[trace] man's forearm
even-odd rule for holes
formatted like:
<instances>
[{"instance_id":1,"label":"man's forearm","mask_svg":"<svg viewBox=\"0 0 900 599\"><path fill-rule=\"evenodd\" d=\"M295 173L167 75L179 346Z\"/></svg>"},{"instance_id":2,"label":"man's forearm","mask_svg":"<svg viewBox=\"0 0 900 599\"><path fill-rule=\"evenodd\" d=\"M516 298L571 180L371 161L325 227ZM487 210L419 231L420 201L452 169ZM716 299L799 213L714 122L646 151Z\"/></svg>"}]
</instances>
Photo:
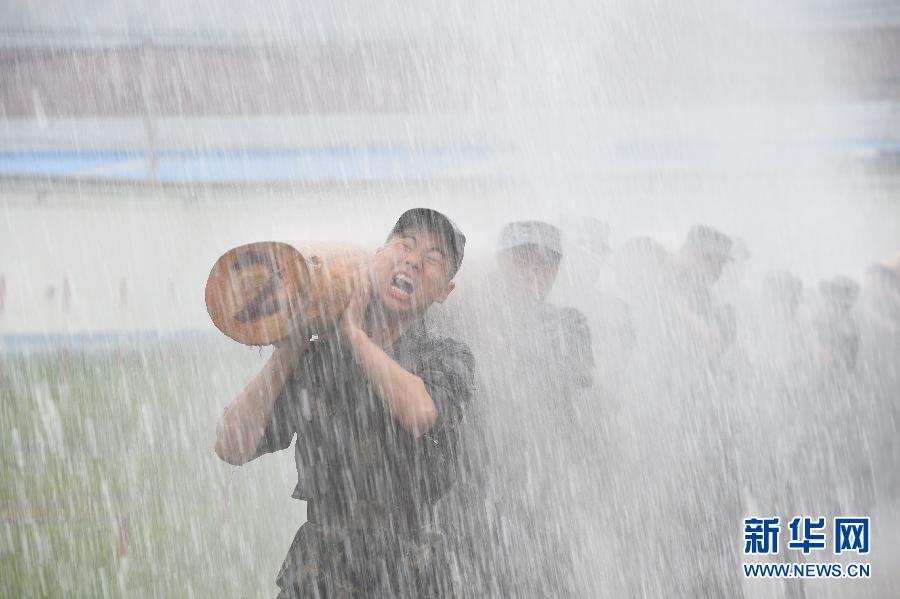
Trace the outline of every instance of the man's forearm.
<instances>
[{"instance_id":1,"label":"man's forearm","mask_svg":"<svg viewBox=\"0 0 900 599\"><path fill-rule=\"evenodd\" d=\"M356 359L363 368L378 397L388 408L393 416L405 430L417 437L427 432L434 424L438 415L435 405L428 392L422 379L407 371L389 356L361 330L353 334L350 340L351 348Z\"/></svg>"},{"instance_id":2,"label":"man's forearm","mask_svg":"<svg viewBox=\"0 0 900 599\"><path fill-rule=\"evenodd\" d=\"M307 342L295 347L285 346L277 347L264 367L247 386L226 408L218 424L215 451L222 460L235 465L240 465L252 460L262 438L276 400L301 355L308 346Z\"/></svg>"}]
</instances>

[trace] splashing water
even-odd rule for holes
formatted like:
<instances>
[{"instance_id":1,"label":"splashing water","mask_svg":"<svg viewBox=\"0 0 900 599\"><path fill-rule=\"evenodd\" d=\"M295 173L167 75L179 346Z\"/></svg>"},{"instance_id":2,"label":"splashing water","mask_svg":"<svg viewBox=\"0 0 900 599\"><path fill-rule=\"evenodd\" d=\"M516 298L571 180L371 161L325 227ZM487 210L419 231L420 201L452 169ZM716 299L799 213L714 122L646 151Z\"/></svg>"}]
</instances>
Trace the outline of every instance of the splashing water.
<instances>
[{"instance_id":1,"label":"splashing water","mask_svg":"<svg viewBox=\"0 0 900 599\"><path fill-rule=\"evenodd\" d=\"M340 240L376 247L404 208L426 204L450 215L469 237L466 261L448 301L430 311L434 325L471 346L477 363L479 395L465 422L467 469L440 509L461 556L458 595L605 597L889 597L898 584L890 561L899 554L898 267L872 266L897 252L896 94L873 63L895 72L896 24L868 22L862 10L830 13L810 4L693 2L689 7L652 2L423 2L414 7L353 2L244 8L212 0L194 4L121 2L112 10L24 3L3 11L3 90L0 94L0 416L3 465L0 586L8 596L274 595L274 578L305 509L289 498L295 474L287 451L235 470L214 456L215 424L222 409L262 366L269 352L240 347L212 330L202 299L208 269L223 251L246 242ZM872 516L871 580L749 581L742 576L743 518L749 516L792 516ZM498 256L500 227L527 218L555 223L562 233L560 269L546 300L528 299L530 282L511 281ZM700 222L728 234L731 258L718 278L684 245L690 227ZM590 344L578 343L581 321L590 332Z\"/></svg>"}]
</instances>

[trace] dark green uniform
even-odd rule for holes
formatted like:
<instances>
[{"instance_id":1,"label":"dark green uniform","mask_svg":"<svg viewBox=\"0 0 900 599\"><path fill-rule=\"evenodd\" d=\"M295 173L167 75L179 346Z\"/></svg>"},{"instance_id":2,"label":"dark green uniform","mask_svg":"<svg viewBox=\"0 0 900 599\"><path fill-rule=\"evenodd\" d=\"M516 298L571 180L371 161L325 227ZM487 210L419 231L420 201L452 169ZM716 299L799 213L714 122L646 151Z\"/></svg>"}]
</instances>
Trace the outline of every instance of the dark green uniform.
<instances>
[{"instance_id":1,"label":"dark green uniform","mask_svg":"<svg viewBox=\"0 0 900 599\"><path fill-rule=\"evenodd\" d=\"M461 486L453 491L454 500L442 506L451 525L452 538L465 572L463 589L454 589L453 597L476 597L561 598L578 596L572 556L570 506L573 501L570 481L577 426L571 406L591 383L593 366L590 331L583 315L575 309L558 307L546 302L519 301L510 293L503 310L493 311L475 323L470 342L482 365L497 360L493 367L480 368L478 416L465 426L471 440L466 447L466 461L472 466Z\"/></svg>"},{"instance_id":2,"label":"dark green uniform","mask_svg":"<svg viewBox=\"0 0 900 599\"><path fill-rule=\"evenodd\" d=\"M277 399L258 453L287 449L296 433L295 449L298 481L292 497L308 501L308 522L300 528L278 575L279 597L423 597L443 595L453 575L453 564L434 516L433 504L453 485L458 473L459 428L474 388L474 362L468 347L452 339L438 337L421 324L405 333L387 353L403 367L422 379L438 411L438 420L430 431L417 439L400 427L372 389L362 369L337 341L314 341Z\"/></svg>"}]
</instances>

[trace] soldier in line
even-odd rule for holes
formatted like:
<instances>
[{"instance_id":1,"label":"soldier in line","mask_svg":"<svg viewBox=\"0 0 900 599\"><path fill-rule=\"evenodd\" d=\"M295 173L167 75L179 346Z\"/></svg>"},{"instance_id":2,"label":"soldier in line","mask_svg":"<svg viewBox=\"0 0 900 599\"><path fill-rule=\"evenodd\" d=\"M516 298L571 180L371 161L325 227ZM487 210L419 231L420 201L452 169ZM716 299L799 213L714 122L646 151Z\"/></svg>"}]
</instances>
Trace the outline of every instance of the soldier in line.
<instances>
[{"instance_id":1,"label":"soldier in line","mask_svg":"<svg viewBox=\"0 0 900 599\"><path fill-rule=\"evenodd\" d=\"M740 493L732 416L735 409L730 380L724 374L723 357L735 336L734 316L711 292L731 258L731 238L710 227L699 225L692 227L681 249L673 255L653 239L639 238L626 242L613 258L613 270L617 284L635 310L637 344L625 376L620 467L615 469L615 485L629 502L622 518L624 531L618 534L625 539L654 539L652 543L625 544L619 551L628 551L629 558L622 596L719 597L741 597L739 549L727 534L741 518ZM641 574L663 567L667 576L649 577Z\"/></svg>"},{"instance_id":2,"label":"soldier in line","mask_svg":"<svg viewBox=\"0 0 900 599\"><path fill-rule=\"evenodd\" d=\"M559 302L574 306L586 316L592 337L592 350L595 363L595 393L602 411L607 415L616 409L618 393L625 364L633 351L635 340L635 323L630 305L606 287L602 278L613 252L609 244L610 229L608 224L592 217L586 216L568 224L564 232L563 246L567 249L558 280L553 290L553 295Z\"/></svg>"},{"instance_id":3,"label":"soldier in line","mask_svg":"<svg viewBox=\"0 0 900 599\"><path fill-rule=\"evenodd\" d=\"M859 326L852 312L860 293L859 284L846 276L838 276L831 279L821 281L819 285L819 302L815 320L817 337L819 342L819 354L824 369L833 369L841 373L852 373L856 368L860 344L860 335Z\"/></svg>"},{"instance_id":4,"label":"soldier in line","mask_svg":"<svg viewBox=\"0 0 900 599\"><path fill-rule=\"evenodd\" d=\"M684 243L677 254L676 299L681 302L688 333L696 336L705 341L704 345L716 354L720 354L734 341L736 333L736 320L733 306L718 301L713 293L713 287L733 261L732 251L733 241L729 236L711 227L703 225L695 225L690 228Z\"/></svg>"},{"instance_id":5,"label":"soldier in line","mask_svg":"<svg viewBox=\"0 0 900 599\"><path fill-rule=\"evenodd\" d=\"M495 265L478 286L485 291L465 313L474 319L470 343L477 359L483 361L478 384L481 400L473 434L480 451L470 460L473 470L468 479L468 507L452 527L459 533L456 543L467 556L471 588L460 594L476 596L555 597L582 596L572 563L571 506L576 497L567 481L575 474L571 461L580 448L573 447L568 438L577 436L579 394L590 387L594 378L590 331L584 315L572 308L558 307L547 300L556 279L562 257L560 233L556 227L540 221L509 222L501 231Z\"/></svg>"},{"instance_id":6,"label":"soldier in line","mask_svg":"<svg viewBox=\"0 0 900 599\"><path fill-rule=\"evenodd\" d=\"M883 264L873 264L866 269L862 288L860 312L862 339L860 361L866 375L869 395L872 399L872 408L868 430L872 431L875 475L879 500L894 508L900 507L900 423L900 368L897 357L900 353L900 272Z\"/></svg>"}]
</instances>

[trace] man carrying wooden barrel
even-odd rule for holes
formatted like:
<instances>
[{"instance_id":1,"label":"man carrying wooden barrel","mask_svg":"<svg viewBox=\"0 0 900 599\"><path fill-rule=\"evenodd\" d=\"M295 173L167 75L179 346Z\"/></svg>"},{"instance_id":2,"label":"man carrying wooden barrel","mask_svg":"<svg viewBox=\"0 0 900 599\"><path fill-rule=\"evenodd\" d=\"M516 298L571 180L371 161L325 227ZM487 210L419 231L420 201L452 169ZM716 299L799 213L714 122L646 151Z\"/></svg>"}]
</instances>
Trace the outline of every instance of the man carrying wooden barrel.
<instances>
[{"instance_id":1,"label":"man carrying wooden barrel","mask_svg":"<svg viewBox=\"0 0 900 599\"><path fill-rule=\"evenodd\" d=\"M277 579L281 597L431 597L450 592L451 559L434 517L433 505L453 484L457 475L459 426L474 390L474 360L467 346L451 338L438 336L423 321L432 303L444 301L454 288L453 279L463 260L465 237L444 214L419 207L402 214L384 244L360 272L350 304L329 331L302 330L279 344L263 369L225 410L217 429L216 454L226 462L240 466L264 454L288 448L294 436L298 481L292 497L307 501L308 521L298 530Z\"/></svg>"}]
</instances>

